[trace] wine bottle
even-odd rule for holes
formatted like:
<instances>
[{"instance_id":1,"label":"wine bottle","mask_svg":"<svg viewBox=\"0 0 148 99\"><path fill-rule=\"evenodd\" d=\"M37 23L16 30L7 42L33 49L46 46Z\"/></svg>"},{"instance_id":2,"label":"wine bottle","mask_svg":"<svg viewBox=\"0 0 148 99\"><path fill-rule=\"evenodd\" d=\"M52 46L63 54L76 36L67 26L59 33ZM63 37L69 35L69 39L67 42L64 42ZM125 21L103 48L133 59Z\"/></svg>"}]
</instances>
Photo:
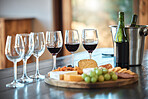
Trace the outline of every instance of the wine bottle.
<instances>
[{"instance_id":1,"label":"wine bottle","mask_svg":"<svg viewBox=\"0 0 148 99\"><path fill-rule=\"evenodd\" d=\"M129 40L127 34L125 33L124 18L124 12L119 12L119 19L118 23L117 32L116 31L114 42L116 43L116 47L115 52L116 50L116 57L115 55L116 61L116 67L126 68L129 69Z\"/></svg>"},{"instance_id":2,"label":"wine bottle","mask_svg":"<svg viewBox=\"0 0 148 99\"><path fill-rule=\"evenodd\" d=\"M130 27L136 27L136 24L138 16L135 14L132 16L131 24Z\"/></svg>"}]
</instances>

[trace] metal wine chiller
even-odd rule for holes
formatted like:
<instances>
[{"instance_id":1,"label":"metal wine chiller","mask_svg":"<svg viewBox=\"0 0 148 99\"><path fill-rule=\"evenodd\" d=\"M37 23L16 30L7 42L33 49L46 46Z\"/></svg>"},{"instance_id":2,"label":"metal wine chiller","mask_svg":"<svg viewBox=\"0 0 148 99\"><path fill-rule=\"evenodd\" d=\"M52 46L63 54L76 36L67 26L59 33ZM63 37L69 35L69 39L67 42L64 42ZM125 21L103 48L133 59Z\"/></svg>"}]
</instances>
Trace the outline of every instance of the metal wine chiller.
<instances>
[{"instance_id":1,"label":"metal wine chiller","mask_svg":"<svg viewBox=\"0 0 148 99\"><path fill-rule=\"evenodd\" d=\"M132 66L141 66L143 58L144 46L145 40L145 36L147 36L148 34L148 25L136 25L136 27L130 27L126 26L125 29L125 31L129 38L129 65ZM115 52L116 46L114 40L115 35L117 30L117 26L110 26L111 30L114 47L114 57L116 57L116 50Z\"/></svg>"}]
</instances>

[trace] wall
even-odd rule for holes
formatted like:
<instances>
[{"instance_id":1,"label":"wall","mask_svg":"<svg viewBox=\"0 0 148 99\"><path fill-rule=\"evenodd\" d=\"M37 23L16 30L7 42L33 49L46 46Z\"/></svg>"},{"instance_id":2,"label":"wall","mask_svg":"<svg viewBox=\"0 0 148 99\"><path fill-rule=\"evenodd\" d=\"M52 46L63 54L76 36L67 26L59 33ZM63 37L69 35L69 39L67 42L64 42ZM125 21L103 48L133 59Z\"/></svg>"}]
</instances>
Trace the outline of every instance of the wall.
<instances>
[{"instance_id":1,"label":"wall","mask_svg":"<svg viewBox=\"0 0 148 99\"><path fill-rule=\"evenodd\" d=\"M52 0L0 0L0 17L13 18L35 18L35 20L33 22L33 30L34 32L38 32L42 31L44 32L48 30L52 30L53 28L53 17ZM47 48L45 52L40 58L40 60L44 60L50 58L51 58L51 54L49 54L48 50L47 52Z\"/></svg>"},{"instance_id":2,"label":"wall","mask_svg":"<svg viewBox=\"0 0 148 99\"><path fill-rule=\"evenodd\" d=\"M139 21L140 25L148 25L148 0L139 0ZM148 49L148 36L146 36L145 39L145 49Z\"/></svg>"}]
</instances>

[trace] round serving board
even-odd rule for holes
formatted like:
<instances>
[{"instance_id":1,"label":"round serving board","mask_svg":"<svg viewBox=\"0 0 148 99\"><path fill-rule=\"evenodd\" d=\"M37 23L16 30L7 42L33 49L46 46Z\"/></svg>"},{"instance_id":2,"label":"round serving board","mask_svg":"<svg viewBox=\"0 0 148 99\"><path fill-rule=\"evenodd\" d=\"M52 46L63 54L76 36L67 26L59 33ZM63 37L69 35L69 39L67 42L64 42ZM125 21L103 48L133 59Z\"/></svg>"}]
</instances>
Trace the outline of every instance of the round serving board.
<instances>
[{"instance_id":1,"label":"round serving board","mask_svg":"<svg viewBox=\"0 0 148 99\"><path fill-rule=\"evenodd\" d=\"M128 79L119 79L115 81L107 81L101 82L91 83L87 83L83 81L81 82L63 81L65 80L57 80L47 77L44 79L45 83L55 86L69 88L103 88L114 87L118 87L131 84L137 82L138 80L138 75L135 75L135 77Z\"/></svg>"}]
</instances>

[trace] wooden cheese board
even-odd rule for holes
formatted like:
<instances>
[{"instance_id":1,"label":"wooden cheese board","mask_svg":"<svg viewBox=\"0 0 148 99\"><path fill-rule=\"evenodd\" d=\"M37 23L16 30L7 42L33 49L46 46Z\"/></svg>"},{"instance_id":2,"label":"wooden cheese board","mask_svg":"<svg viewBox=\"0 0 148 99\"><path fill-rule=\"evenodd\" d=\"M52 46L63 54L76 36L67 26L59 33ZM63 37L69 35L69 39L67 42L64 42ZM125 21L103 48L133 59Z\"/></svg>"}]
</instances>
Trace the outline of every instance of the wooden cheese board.
<instances>
[{"instance_id":1,"label":"wooden cheese board","mask_svg":"<svg viewBox=\"0 0 148 99\"><path fill-rule=\"evenodd\" d=\"M132 84L138 81L138 75L136 74L133 78L127 79L118 79L115 81L107 81L101 82L91 83L87 83L83 81L81 82L63 81L65 80L56 80L51 78L50 79L47 75L45 79L44 78L45 83L55 86L59 87L72 88L106 88L115 87L119 87L127 85Z\"/></svg>"}]
</instances>

